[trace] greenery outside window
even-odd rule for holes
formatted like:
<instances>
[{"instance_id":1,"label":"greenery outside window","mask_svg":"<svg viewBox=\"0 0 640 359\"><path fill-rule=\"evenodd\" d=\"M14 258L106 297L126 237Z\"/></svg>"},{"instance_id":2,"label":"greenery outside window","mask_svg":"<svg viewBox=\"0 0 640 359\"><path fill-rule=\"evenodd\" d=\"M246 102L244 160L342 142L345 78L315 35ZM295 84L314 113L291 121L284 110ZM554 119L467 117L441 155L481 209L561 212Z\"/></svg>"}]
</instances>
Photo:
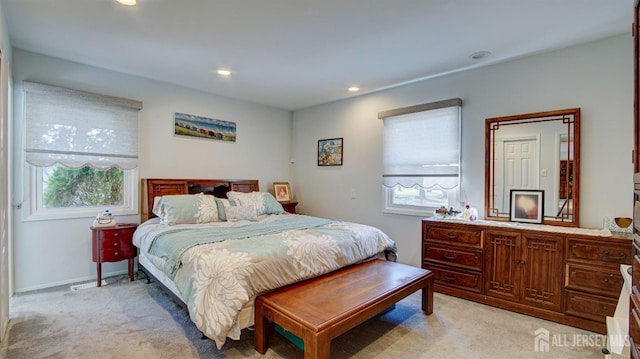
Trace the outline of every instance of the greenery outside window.
<instances>
[{"instance_id":1,"label":"greenery outside window","mask_svg":"<svg viewBox=\"0 0 640 359\"><path fill-rule=\"evenodd\" d=\"M87 166L75 169L57 165L46 167L40 167L30 166L31 210L27 220L35 220L92 217L108 208L114 215L125 215L136 214L138 210L137 205L138 192L137 185L138 178L137 169L128 170L113 168L105 170L97 169Z\"/></svg>"},{"instance_id":2,"label":"greenery outside window","mask_svg":"<svg viewBox=\"0 0 640 359\"><path fill-rule=\"evenodd\" d=\"M436 208L443 206L447 208L459 206L460 170L460 112L462 101L458 98L381 112L377 115L384 121L383 146L383 212L422 216L430 216Z\"/></svg>"}]
</instances>

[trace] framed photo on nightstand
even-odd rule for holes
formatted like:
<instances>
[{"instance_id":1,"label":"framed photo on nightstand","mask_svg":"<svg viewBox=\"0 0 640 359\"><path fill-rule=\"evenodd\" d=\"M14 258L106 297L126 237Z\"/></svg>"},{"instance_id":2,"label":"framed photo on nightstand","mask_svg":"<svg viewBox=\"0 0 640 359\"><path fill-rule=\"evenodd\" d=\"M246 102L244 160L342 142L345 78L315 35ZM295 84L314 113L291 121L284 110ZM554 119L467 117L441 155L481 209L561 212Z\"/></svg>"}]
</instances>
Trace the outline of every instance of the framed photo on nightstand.
<instances>
[{"instance_id":1,"label":"framed photo on nightstand","mask_svg":"<svg viewBox=\"0 0 640 359\"><path fill-rule=\"evenodd\" d=\"M280 202L287 202L292 200L291 192L289 183L287 182L274 182L273 184L274 188L274 192L276 200Z\"/></svg>"}]
</instances>

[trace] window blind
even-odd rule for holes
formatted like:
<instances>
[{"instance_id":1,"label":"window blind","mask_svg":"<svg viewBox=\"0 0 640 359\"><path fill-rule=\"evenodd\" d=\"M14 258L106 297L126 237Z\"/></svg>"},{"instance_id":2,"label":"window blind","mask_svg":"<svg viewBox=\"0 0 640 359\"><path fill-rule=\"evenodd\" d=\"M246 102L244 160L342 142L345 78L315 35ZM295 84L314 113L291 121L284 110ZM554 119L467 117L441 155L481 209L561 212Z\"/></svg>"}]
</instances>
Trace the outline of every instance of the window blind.
<instances>
[{"instance_id":1,"label":"window blind","mask_svg":"<svg viewBox=\"0 0 640 359\"><path fill-rule=\"evenodd\" d=\"M383 148L383 184L387 187L394 187L398 185L408 188L418 186L426 189L437 188L448 190L455 188L459 185L460 155L460 117L461 99L453 99L439 102L415 106L408 108L382 112L378 115L384 121Z\"/></svg>"},{"instance_id":2,"label":"window blind","mask_svg":"<svg viewBox=\"0 0 640 359\"><path fill-rule=\"evenodd\" d=\"M34 166L45 167L59 163L68 167L77 168L87 165L98 168L118 167L124 169L132 169L137 167L138 151L138 113L142 106L141 102L127 99L96 94L31 82L22 82L25 95L25 110L26 140L25 145L26 161Z\"/></svg>"}]
</instances>

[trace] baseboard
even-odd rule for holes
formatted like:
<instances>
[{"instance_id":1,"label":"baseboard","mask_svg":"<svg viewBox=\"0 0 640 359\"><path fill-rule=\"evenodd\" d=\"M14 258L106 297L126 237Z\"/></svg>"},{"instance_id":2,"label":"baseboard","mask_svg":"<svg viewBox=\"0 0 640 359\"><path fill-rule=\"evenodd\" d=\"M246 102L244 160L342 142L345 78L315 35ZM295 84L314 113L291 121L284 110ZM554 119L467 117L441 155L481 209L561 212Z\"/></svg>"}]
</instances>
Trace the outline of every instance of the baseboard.
<instances>
[{"instance_id":1,"label":"baseboard","mask_svg":"<svg viewBox=\"0 0 640 359\"><path fill-rule=\"evenodd\" d=\"M61 286L67 286L80 283L91 281L96 281L97 277L94 275L92 276L87 276L56 282L16 289L14 293L22 293L34 291L39 290L48 289ZM102 278L106 278L126 274L128 275L128 269L122 269L124 270L115 271L102 274Z\"/></svg>"}]
</instances>

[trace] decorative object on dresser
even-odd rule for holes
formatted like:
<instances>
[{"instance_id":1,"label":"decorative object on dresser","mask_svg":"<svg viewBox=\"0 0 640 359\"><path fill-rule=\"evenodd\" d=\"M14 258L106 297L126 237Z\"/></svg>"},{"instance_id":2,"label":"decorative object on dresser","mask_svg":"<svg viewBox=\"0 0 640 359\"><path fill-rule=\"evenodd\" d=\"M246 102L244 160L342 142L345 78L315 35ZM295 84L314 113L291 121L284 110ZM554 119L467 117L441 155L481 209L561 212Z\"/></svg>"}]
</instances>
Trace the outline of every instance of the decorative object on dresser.
<instances>
[{"instance_id":1,"label":"decorative object on dresser","mask_svg":"<svg viewBox=\"0 0 640 359\"><path fill-rule=\"evenodd\" d=\"M343 162L343 138L334 138L332 139L328 139L318 140L318 166L342 166Z\"/></svg>"},{"instance_id":2,"label":"decorative object on dresser","mask_svg":"<svg viewBox=\"0 0 640 359\"><path fill-rule=\"evenodd\" d=\"M510 199L509 194L512 189L528 189L543 190L545 194L545 207L542 211L544 224L575 227L579 227L580 139L580 108L573 108L564 110L541 112L486 119L485 136L485 219L501 221L509 220Z\"/></svg>"},{"instance_id":3,"label":"decorative object on dresser","mask_svg":"<svg viewBox=\"0 0 640 359\"><path fill-rule=\"evenodd\" d=\"M631 263L631 242L629 234L612 234L606 230L596 230L493 221L471 222L459 219L423 219L422 224L422 248L423 268L432 270L435 275L434 289L438 292L600 333L606 333L605 317L613 315L623 282L618 266Z\"/></svg>"},{"instance_id":4,"label":"decorative object on dresser","mask_svg":"<svg viewBox=\"0 0 640 359\"><path fill-rule=\"evenodd\" d=\"M101 287L102 277L101 265L105 262L116 262L124 260L128 260L128 273L131 281L134 280L133 266L137 251L132 242L133 235L138 225L135 223L122 223L109 227L91 227L92 233L92 260L97 263L97 286Z\"/></svg>"},{"instance_id":5,"label":"decorative object on dresser","mask_svg":"<svg viewBox=\"0 0 640 359\"><path fill-rule=\"evenodd\" d=\"M540 190L512 190L510 192L510 220L512 221L530 223L536 223L541 224L543 221L544 199L544 191Z\"/></svg>"}]
</instances>

